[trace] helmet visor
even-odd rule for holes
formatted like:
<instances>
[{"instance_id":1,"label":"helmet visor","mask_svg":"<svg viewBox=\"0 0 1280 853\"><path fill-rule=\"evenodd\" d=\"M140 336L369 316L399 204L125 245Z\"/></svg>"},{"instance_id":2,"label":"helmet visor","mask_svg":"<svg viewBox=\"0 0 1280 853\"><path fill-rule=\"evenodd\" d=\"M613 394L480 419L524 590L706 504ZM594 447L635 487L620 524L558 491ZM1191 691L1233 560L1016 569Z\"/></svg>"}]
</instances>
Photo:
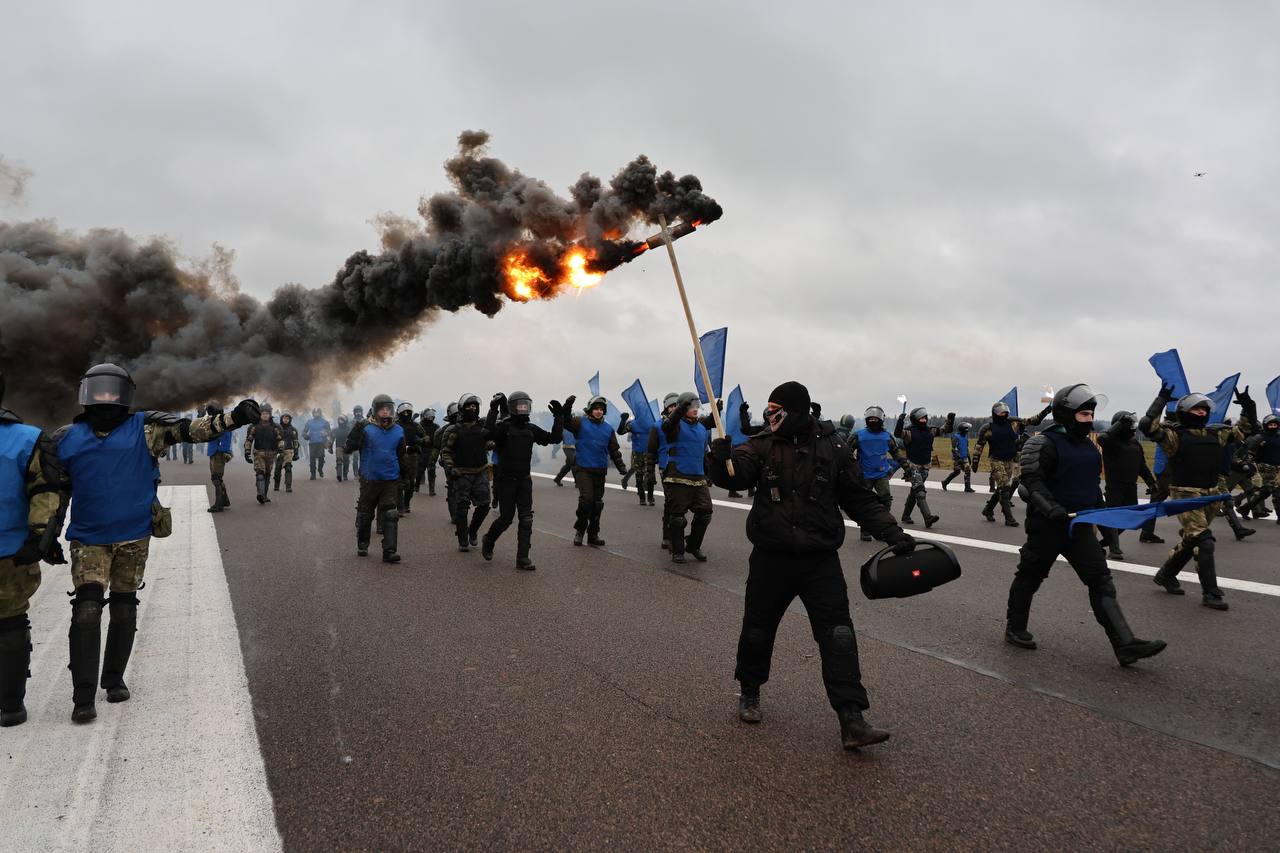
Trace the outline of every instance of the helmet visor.
<instances>
[{"instance_id":1,"label":"helmet visor","mask_svg":"<svg viewBox=\"0 0 1280 853\"><path fill-rule=\"evenodd\" d=\"M81 406L100 405L115 405L127 408L133 404L134 384L123 377L108 375L97 375L82 379L79 389L78 401Z\"/></svg>"},{"instance_id":2,"label":"helmet visor","mask_svg":"<svg viewBox=\"0 0 1280 853\"><path fill-rule=\"evenodd\" d=\"M864 419L878 419L882 421L885 419L885 414L883 409L877 406L873 406L866 409L864 413Z\"/></svg>"},{"instance_id":3,"label":"helmet visor","mask_svg":"<svg viewBox=\"0 0 1280 853\"><path fill-rule=\"evenodd\" d=\"M527 416L531 413L532 404L530 398L517 398L510 401L510 409L513 414L519 416Z\"/></svg>"},{"instance_id":4,"label":"helmet visor","mask_svg":"<svg viewBox=\"0 0 1280 853\"><path fill-rule=\"evenodd\" d=\"M1074 386L1067 390L1064 398L1059 402L1070 410L1075 411L1085 408L1097 411L1105 408L1108 402L1108 397L1104 394L1097 394L1089 386L1081 384Z\"/></svg>"}]
</instances>

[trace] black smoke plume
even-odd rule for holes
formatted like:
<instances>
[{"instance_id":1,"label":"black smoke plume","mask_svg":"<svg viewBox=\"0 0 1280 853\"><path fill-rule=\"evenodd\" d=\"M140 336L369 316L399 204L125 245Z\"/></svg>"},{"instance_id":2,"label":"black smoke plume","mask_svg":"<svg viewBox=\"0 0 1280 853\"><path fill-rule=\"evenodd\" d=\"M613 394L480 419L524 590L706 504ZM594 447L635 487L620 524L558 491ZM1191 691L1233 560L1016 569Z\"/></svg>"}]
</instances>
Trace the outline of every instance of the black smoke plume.
<instances>
[{"instance_id":1,"label":"black smoke plume","mask_svg":"<svg viewBox=\"0 0 1280 853\"><path fill-rule=\"evenodd\" d=\"M100 361L115 361L130 370L138 385L137 405L177 411L257 390L287 404L306 402L335 382L348 382L416 337L440 311L455 312L469 305L491 317L512 297L503 262L514 251L546 273L534 286L535 297L551 298L563 288L559 267L569 249L586 251L590 270L603 273L632 256L641 244L627 237L634 226L651 226L662 213L671 221L715 221L723 212L695 177L660 173L644 155L627 164L606 184L585 173L562 199L546 185L486 155L487 132L470 130L459 136L459 153L444 164L455 190L422 199L419 222L392 215L381 216L382 252L359 251L347 258L331 283L315 290L292 283L279 288L265 304L241 292L230 270L233 253L217 247L210 260L186 265L163 239L140 243L113 229L69 234L49 221L0 223L0 368L8 377L7 405L35 423L58 424L76 413L76 387L85 368Z\"/></svg>"}]
</instances>

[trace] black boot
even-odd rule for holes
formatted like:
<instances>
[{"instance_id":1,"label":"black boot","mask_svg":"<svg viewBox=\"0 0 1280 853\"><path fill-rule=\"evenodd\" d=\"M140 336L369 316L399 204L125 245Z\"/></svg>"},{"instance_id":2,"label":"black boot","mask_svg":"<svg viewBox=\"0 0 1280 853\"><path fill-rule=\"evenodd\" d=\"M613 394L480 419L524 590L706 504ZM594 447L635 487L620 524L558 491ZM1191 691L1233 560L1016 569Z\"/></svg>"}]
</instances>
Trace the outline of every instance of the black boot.
<instances>
[{"instance_id":1,"label":"black boot","mask_svg":"<svg viewBox=\"0 0 1280 853\"><path fill-rule=\"evenodd\" d=\"M1015 628L1007 625L1005 635L1005 639L1007 643L1024 649L1035 650L1037 645L1032 634L1024 628Z\"/></svg>"},{"instance_id":2,"label":"black boot","mask_svg":"<svg viewBox=\"0 0 1280 853\"><path fill-rule=\"evenodd\" d=\"M963 491L966 493L975 493L975 491L971 485L971 474L965 472L964 477L964 487Z\"/></svg>"},{"instance_id":3,"label":"black boot","mask_svg":"<svg viewBox=\"0 0 1280 853\"><path fill-rule=\"evenodd\" d=\"M891 736L889 732L872 727L864 718L862 711L852 706L848 706L838 711L840 723L842 745L844 749L851 750L888 741Z\"/></svg>"},{"instance_id":4,"label":"black boot","mask_svg":"<svg viewBox=\"0 0 1280 853\"><path fill-rule=\"evenodd\" d=\"M517 527L516 568L531 571L536 568L529 556L530 552L533 526L533 518L531 514L518 517Z\"/></svg>"},{"instance_id":5,"label":"black boot","mask_svg":"<svg viewBox=\"0 0 1280 853\"><path fill-rule=\"evenodd\" d=\"M32 647L29 622L26 613L18 616L0 620L0 727L9 727L23 724L27 719L27 712L24 703L26 684L28 678Z\"/></svg>"},{"instance_id":6,"label":"black boot","mask_svg":"<svg viewBox=\"0 0 1280 853\"><path fill-rule=\"evenodd\" d=\"M398 563L402 560L398 552L398 525L399 515L396 510L387 510L384 516L382 544L382 557L384 563Z\"/></svg>"},{"instance_id":7,"label":"black boot","mask_svg":"<svg viewBox=\"0 0 1280 853\"><path fill-rule=\"evenodd\" d=\"M477 506L468 529L468 536L469 544L473 547L477 546L479 541L479 530L490 509L489 505Z\"/></svg>"},{"instance_id":8,"label":"black boot","mask_svg":"<svg viewBox=\"0 0 1280 853\"><path fill-rule=\"evenodd\" d=\"M585 533L581 530L576 530L573 539L573 545L581 547L584 543L584 537Z\"/></svg>"},{"instance_id":9,"label":"black boot","mask_svg":"<svg viewBox=\"0 0 1280 853\"><path fill-rule=\"evenodd\" d=\"M923 493L924 489L921 486L921 493L917 499L917 503L922 513L926 529L930 528L940 520L940 517L932 513L928 503L927 498Z\"/></svg>"},{"instance_id":10,"label":"black boot","mask_svg":"<svg viewBox=\"0 0 1280 853\"><path fill-rule=\"evenodd\" d=\"M994 523L995 521L994 511L1000 500L1000 490L993 490L990 495L981 513L983 518L987 521Z\"/></svg>"},{"instance_id":11,"label":"black boot","mask_svg":"<svg viewBox=\"0 0 1280 853\"><path fill-rule=\"evenodd\" d=\"M1153 578L1153 582L1165 589L1170 595L1185 595L1185 591L1181 586L1177 578L1178 573L1185 567L1192 557L1192 549L1184 545L1167 559Z\"/></svg>"},{"instance_id":12,"label":"black boot","mask_svg":"<svg viewBox=\"0 0 1280 853\"><path fill-rule=\"evenodd\" d=\"M686 562L685 552L686 546L686 541L684 533L686 525L685 516L673 516L668 519L667 539L671 552L671 562L681 564Z\"/></svg>"},{"instance_id":13,"label":"black boot","mask_svg":"<svg viewBox=\"0 0 1280 853\"><path fill-rule=\"evenodd\" d=\"M1012 490L1009 486L999 489L998 497L1004 519L1005 526L1010 527L1018 527L1019 523L1015 520L1014 515L1011 496Z\"/></svg>"},{"instance_id":14,"label":"black boot","mask_svg":"<svg viewBox=\"0 0 1280 853\"><path fill-rule=\"evenodd\" d=\"M587 544L592 547L602 547L607 544L599 535L602 514L604 506L604 502L600 501L593 504L587 531Z\"/></svg>"},{"instance_id":15,"label":"black boot","mask_svg":"<svg viewBox=\"0 0 1280 853\"><path fill-rule=\"evenodd\" d=\"M94 583L79 587L72 602L73 612L69 634L70 659L69 668L72 678L74 707L71 720L78 723L89 722L96 718L95 698L98 687L98 679L101 648L101 616L105 602L102 585Z\"/></svg>"},{"instance_id":16,"label":"black boot","mask_svg":"<svg viewBox=\"0 0 1280 853\"><path fill-rule=\"evenodd\" d=\"M367 556L371 537L372 520L367 513L357 513L355 523L356 527L357 553L360 556Z\"/></svg>"},{"instance_id":17,"label":"black boot","mask_svg":"<svg viewBox=\"0 0 1280 853\"><path fill-rule=\"evenodd\" d=\"M947 491L949 483L955 479L959 475L959 470L954 470L941 481L941 486L943 491Z\"/></svg>"},{"instance_id":18,"label":"black boot","mask_svg":"<svg viewBox=\"0 0 1280 853\"><path fill-rule=\"evenodd\" d=\"M256 486L257 490L256 499L261 504L265 504L267 500L266 496L268 483L267 478L262 474L256 474Z\"/></svg>"},{"instance_id":19,"label":"black boot","mask_svg":"<svg viewBox=\"0 0 1280 853\"><path fill-rule=\"evenodd\" d=\"M1115 654L1121 666L1127 666L1141 659L1153 656L1164 650L1167 644L1161 640L1142 640L1134 637L1114 595L1090 594L1090 602L1096 619L1103 628L1112 644Z\"/></svg>"},{"instance_id":20,"label":"black boot","mask_svg":"<svg viewBox=\"0 0 1280 853\"><path fill-rule=\"evenodd\" d=\"M292 493L292 469L291 465L285 468L284 473L284 477L286 489L286 493Z\"/></svg>"},{"instance_id":21,"label":"black boot","mask_svg":"<svg viewBox=\"0 0 1280 853\"><path fill-rule=\"evenodd\" d=\"M707 558L701 549L703 541L711 520L711 513L694 513L690 527L690 533L685 542L685 548L688 554L699 562L706 562Z\"/></svg>"},{"instance_id":22,"label":"black boot","mask_svg":"<svg viewBox=\"0 0 1280 853\"><path fill-rule=\"evenodd\" d=\"M113 593L109 600L109 612L110 616L103 659L100 686L107 692L107 702L116 703L126 701L131 697L123 678L131 653L137 628L137 615L138 603L136 593Z\"/></svg>"},{"instance_id":23,"label":"black boot","mask_svg":"<svg viewBox=\"0 0 1280 853\"><path fill-rule=\"evenodd\" d=\"M742 722L750 724L758 724L763 720L759 705L760 699L758 687L748 687L744 685L741 689L738 706L738 716Z\"/></svg>"},{"instance_id":24,"label":"black boot","mask_svg":"<svg viewBox=\"0 0 1280 853\"><path fill-rule=\"evenodd\" d=\"M1202 604L1206 607L1224 612L1229 609L1217 581L1215 556L1216 544L1211 535L1200 541L1196 557L1198 578L1202 589Z\"/></svg>"}]
</instances>

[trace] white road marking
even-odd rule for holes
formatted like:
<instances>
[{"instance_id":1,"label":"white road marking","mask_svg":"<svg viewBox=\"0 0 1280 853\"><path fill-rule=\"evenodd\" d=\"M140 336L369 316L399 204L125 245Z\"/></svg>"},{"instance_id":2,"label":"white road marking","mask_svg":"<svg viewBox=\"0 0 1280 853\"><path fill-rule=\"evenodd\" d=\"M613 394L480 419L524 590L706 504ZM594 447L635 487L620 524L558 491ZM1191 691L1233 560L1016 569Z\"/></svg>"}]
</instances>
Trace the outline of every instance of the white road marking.
<instances>
[{"instance_id":1,"label":"white road marking","mask_svg":"<svg viewBox=\"0 0 1280 853\"><path fill-rule=\"evenodd\" d=\"M997 542L950 535L909 528L908 532L915 538L942 542L947 544L1018 555L1020 546ZM1280 585L1219 576L1218 583L1222 588L1256 593L1280 598ZM1141 565L1133 563L1107 560L1110 570L1152 577L1158 572L1158 567ZM750 510L750 504L718 499L712 499L713 505L741 510ZM1193 573L1184 572L1179 579L1185 584L1189 582L1199 584ZM844 520L845 526L857 530L858 526L854 521ZM549 479L554 476L534 471L533 476ZM619 484L605 483L608 489L622 490ZM572 482L572 477L566 476L565 481ZM662 491L655 491L655 495L662 495ZM1057 562L1067 562L1060 557Z\"/></svg>"},{"instance_id":2,"label":"white road marking","mask_svg":"<svg viewBox=\"0 0 1280 853\"><path fill-rule=\"evenodd\" d=\"M282 849L256 731L235 619L204 486L161 487L160 497L173 511L173 536L153 540L140 602L139 629L126 678L133 696L128 702L112 705L98 692L98 720L84 726L71 723L71 684L67 669L70 583L67 566L44 567L43 583L32 604L34 653L26 703L30 718L24 725L0 730L0 850L27 851L277 851Z\"/></svg>"}]
</instances>

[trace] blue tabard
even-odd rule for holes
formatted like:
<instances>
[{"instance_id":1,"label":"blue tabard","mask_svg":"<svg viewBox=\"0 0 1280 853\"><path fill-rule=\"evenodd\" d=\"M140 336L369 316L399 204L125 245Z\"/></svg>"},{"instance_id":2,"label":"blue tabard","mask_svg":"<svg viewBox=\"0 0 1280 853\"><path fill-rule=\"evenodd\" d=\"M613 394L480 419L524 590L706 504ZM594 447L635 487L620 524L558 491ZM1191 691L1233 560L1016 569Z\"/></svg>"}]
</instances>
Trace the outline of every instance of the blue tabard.
<instances>
[{"instance_id":1,"label":"blue tabard","mask_svg":"<svg viewBox=\"0 0 1280 853\"><path fill-rule=\"evenodd\" d=\"M682 419L679 424L677 438L674 444L667 442L661 442L659 452L659 466L664 472L671 461L676 462L676 472L688 476L705 476L705 454L709 439L709 430L701 423L690 424ZM660 435L665 436L660 429Z\"/></svg>"},{"instance_id":2,"label":"blue tabard","mask_svg":"<svg viewBox=\"0 0 1280 853\"><path fill-rule=\"evenodd\" d=\"M955 443L955 450L961 459L965 459L969 457L969 437L958 433L953 436Z\"/></svg>"},{"instance_id":3,"label":"blue tabard","mask_svg":"<svg viewBox=\"0 0 1280 853\"><path fill-rule=\"evenodd\" d=\"M98 437L87 422L74 423L59 440L58 455L71 479L71 522L66 533L66 539L92 545L120 543L150 537L152 530L151 513L159 477L158 467L147 446L144 429L146 414L138 411L103 438Z\"/></svg>"},{"instance_id":4,"label":"blue tabard","mask_svg":"<svg viewBox=\"0 0 1280 853\"><path fill-rule=\"evenodd\" d=\"M232 437L234 430L229 429L220 434L207 442L207 456L212 457L219 453L232 453Z\"/></svg>"},{"instance_id":5,"label":"blue tabard","mask_svg":"<svg viewBox=\"0 0 1280 853\"><path fill-rule=\"evenodd\" d=\"M886 429L876 432L863 428L856 433L858 441L858 460L866 480L877 480L889 475L893 471L894 465L888 452L894 438Z\"/></svg>"},{"instance_id":6,"label":"blue tabard","mask_svg":"<svg viewBox=\"0 0 1280 853\"><path fill-rule=\"evenodd\" d=\"M27 493L26 474L33 450L40 434L40 429L25 424L6 422L0 424L0 556L12 555L21 547L28 535L28 521L29 503Z\"/></svg>"},{"instance_id":7,"label":"blue tabard","mask_svg":"<svg viewBox=\"0 0 1280 853\"><path fill-rule=\"evenodd\" d=\"M595 423L587 417L582 417L576 438L577 448L576 466L586 469L608 469L610 460L608 450L611 438L614 434L614 429L606 422Z\"/></svg>"},{"instance_id":8,"label":"blue tabard","mask_svg":"<svg viewBox=\"0 0 1280 853\"><path fill-rule=\"evenodd\" d=\"M363 446L360 450L361 458L360 475L361 479L371 481L385 481L398 480L400 476L400 467L396 451L400 442L404 437L404 431L400 424L395 423L387 430L371 423L366 423L363 428Z\"/></svg>"}]
</instances>

